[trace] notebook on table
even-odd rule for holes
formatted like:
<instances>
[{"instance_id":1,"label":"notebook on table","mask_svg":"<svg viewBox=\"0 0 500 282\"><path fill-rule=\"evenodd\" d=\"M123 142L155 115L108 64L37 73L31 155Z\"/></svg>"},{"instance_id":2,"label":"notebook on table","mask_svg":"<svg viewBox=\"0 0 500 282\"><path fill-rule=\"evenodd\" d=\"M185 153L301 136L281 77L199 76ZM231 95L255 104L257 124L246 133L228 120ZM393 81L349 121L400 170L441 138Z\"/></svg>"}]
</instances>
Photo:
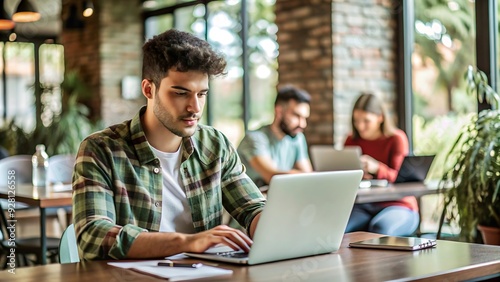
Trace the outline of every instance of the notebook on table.
<instances>
[{"instance_id":1,"label":"notebook on table","mask_svg":"<svg viewBox=\"0 0 500 282\"><path fill-rule=\"evenodd\" d=\"M339 249L344 233L355 199L360 181L363 174L361 170L349 171L319 172L274 176L270 182L266 206L262 213L253 238L253 244L249 253L236 252L226 246L209 249L206 253L186 253L187 256L226 262L250 265L333 252Z\"/></svg>"},{"instance_id":2,"label":"notebook on table","mask_svg":"<svg viewBox=\"0 0 500 282\"><path fill-rule=\"evenodd\" d=\"M395 183L414 182L423 182L425 179L434 159L435 155L431 155L427 156L406 156L404 159L397 176Z\"/></svg>"}]
</instances>

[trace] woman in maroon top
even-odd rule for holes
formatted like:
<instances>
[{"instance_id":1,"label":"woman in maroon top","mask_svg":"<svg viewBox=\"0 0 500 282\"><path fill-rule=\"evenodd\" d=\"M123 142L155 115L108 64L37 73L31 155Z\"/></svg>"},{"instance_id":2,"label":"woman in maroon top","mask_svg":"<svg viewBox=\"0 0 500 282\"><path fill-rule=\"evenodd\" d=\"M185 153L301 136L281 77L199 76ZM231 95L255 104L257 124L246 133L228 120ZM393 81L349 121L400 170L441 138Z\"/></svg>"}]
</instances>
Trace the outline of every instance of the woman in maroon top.
<instances>
[{"instance_id":1,"label":"woman in maroon top","mask_svg":"<svg viewBox=\"0 0 500 282\"><path fill-rule=\"evenodd\" d=\"M354 104L352 115L352 134L348 136L345 142L344 146L360 146L362 151L361 161L364 172L363 179L386 179L390 182L394 182L404 158L408 154L409 148L407 135L401 130L396 128L387 116L382 102L372 94L362 94ZM419 222L418 206L415 197L406 197L399 201L355 204L345 232L366 231L397 236L407 236L415 232Z\"/></svg>"}]
</instances>

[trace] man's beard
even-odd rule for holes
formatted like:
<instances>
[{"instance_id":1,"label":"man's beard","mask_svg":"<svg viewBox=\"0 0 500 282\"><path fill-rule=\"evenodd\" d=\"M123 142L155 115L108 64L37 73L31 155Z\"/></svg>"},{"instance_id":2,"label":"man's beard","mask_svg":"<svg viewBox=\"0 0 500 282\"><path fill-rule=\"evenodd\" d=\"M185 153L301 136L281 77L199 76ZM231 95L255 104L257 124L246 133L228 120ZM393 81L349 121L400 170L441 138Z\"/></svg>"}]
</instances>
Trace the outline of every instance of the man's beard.
<instances>
[{"instance_id":1,"label":"man's beard","mask_svg":"<svg viewBox=\"0 0 500 282\"><path fill-rule=\"evenodd\" d=\"M177 124L185 118L195 118L199 120L199 116L195 114L191 114L189 113L177 118L170 114L167 110L163 108L158 99L157 102L154 104L153 111L156 117L159 121L164 127L175 135L183 138L191 136L195 133L195 129L193 128L189 130Z\"/></svg>"},{"instance_id":2,"label":"man's beard","mask_svg":"<svg viewBox=\"0 0 500 282\"><path fill-rule=\"evenodd\" d=\"M287 124L282 120L280 123L280 129L287 135L293 138L297 136L297 133L295 133L291 130L289 128ZM301 127L297 127L293 129L298 129Z\"/></svg>"}]
</instances>

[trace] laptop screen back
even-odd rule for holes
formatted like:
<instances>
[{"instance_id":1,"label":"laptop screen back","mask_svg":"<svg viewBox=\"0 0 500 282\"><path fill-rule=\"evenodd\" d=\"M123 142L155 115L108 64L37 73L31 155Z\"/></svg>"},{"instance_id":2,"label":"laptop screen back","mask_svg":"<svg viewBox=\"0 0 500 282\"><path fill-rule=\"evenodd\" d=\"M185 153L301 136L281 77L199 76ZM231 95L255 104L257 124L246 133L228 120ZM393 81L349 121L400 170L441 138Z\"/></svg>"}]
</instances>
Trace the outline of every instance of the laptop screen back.
<instances>
[{"instance_id":1,"label":"laptop screen back","mask_svg":"<svg viewBox=\"0 0 500 282\"><path fill-rule=\"evenodd\" d=\"M248 256L241 257L241 253L227 255L231 249L226 246L219 246L208 250L204 253L184 253L188 256L219 261L249 265L320 254L336 251L340 246L354 202L362 175L361 169L354 171L319 172L273 176L268 193L268 200L262 213L253 238L253 244Z\"/></svg>"},{"instance_id":2,"label":"laptop screen back","mask_svg":"<svg viewBox=\"0 0 500 282\"><path fill-rule=\"evenodd\" d=\"M351 170L361 169L361 164L359 159L361 155L361 148L357 146L348 146L341 150L336 150L333 146L327 145L314 145L310 147L311 159L313 166L315 171L328 171Z\"/></svg>"},{"instance_id":3,"label":"laptop screen back","mask_svg":"<svg viewBox=\"0 0 500 282\"><path fill-rule=\"evenodd\" d=\"M431 155L432 156L406 156L403 161L396 180L395 179L395 183L414 182L423 182L425 179L435 156Z\"/></svg>"},{"instance_id":4,"label":"laptop screen back","mask_svg":"<svg viewBox=\"0 0 500 282\"><path fill-rule=\"evenodd\" d=\"M268 201L259 221L253 240L253 244L249 256L249 264L253 264L332 252L338 250L353 206L362 174L361 170L354 171L318 172L298 174L274 176L271 180L268 196Z\"/></svg>"}]
</instances>

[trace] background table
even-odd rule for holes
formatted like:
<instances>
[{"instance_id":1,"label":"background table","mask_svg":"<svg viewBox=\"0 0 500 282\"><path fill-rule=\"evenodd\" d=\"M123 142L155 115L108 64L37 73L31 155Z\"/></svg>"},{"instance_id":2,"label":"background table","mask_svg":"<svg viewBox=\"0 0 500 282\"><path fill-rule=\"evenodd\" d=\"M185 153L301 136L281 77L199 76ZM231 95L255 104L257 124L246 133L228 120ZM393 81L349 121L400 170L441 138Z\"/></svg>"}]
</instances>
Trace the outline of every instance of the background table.
<instances>
[{"instance_id":1,"label":"background table","mask_svg":"<svg viewBox=\"0 0 500 282\"><path fill-rule=\"evenodd\" d=\"M31 185L17 185L15 191L15 196L16 202L22 202L34 207L38 207L40 211L40 235L41 253L40 255L42 264L46 264L46 252L47 248L46 239L46 208L70 206L72 205L72 195L71 191L65 192L54 192L52 187L35 187ZM9 196L8 191L9 191L8 187L0 187L0 198L8 199Z\"/></svg>"},{"instance_id":2,"label":"background table","mask_svg":"<svg viewBox=\"0 0 500 282\"><path fill-rule=\"evenodd\" d=\"M443 190L439 190L436 186L429 186L421 182L410 182L408 183L403 183L391 184L386 187L374 187L363 189L359 189L356 199L355 203L366 203L373 202L390 201L399 200L407 196L414 196L418 198L425 195L440 193Z\"/></svg>"}]
</instances>

